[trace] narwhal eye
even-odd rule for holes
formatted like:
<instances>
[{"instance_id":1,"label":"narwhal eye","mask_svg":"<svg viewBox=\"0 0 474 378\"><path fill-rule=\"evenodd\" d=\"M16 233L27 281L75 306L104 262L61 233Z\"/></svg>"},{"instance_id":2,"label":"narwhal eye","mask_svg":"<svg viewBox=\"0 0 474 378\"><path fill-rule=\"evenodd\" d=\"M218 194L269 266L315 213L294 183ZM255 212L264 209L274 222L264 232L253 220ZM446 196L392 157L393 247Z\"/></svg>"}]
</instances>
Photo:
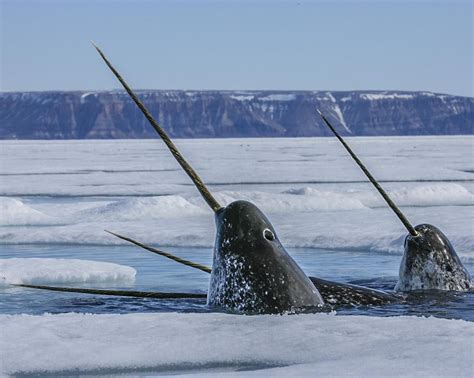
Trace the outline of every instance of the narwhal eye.
<instances>
[{"instance_id":1,"label":"narwhal eye","mask_svg":"<svg viewBox=\"0 0 474 378\"><path fill-rule=\"evenodd\" d=\"M267 240L271 241L275 240L275 237L272 231L268 229L264 229L263 234L263 235Z\"/></svg>"}]
</instances>

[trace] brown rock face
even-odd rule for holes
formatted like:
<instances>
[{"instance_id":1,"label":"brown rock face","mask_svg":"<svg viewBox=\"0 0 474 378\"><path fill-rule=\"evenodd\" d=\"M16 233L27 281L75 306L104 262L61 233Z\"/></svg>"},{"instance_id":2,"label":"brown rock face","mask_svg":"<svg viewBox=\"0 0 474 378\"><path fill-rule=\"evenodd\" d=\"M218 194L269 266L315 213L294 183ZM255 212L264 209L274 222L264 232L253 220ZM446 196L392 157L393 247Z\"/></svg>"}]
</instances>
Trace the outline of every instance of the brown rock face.
<instances>
[{"instance_id":1,"label":"brown rock face","mask_svg":"<svg viewBox=\"0 0 474 378\"><path fill-rule=\"evenodd\" d=\"M474 98L438 94L427 92L374 91L340 92L316 91L172 91L151 90L137 92L151 112L172 137L276 137L321 136L330 135L315 110L319 106L343 135L438 135L473 134ZM103 92L0 92L0 139L90 139L113 138L144 138L155 137L155 133L135 105L123 91Z\"/></svg>"}]
</instances>

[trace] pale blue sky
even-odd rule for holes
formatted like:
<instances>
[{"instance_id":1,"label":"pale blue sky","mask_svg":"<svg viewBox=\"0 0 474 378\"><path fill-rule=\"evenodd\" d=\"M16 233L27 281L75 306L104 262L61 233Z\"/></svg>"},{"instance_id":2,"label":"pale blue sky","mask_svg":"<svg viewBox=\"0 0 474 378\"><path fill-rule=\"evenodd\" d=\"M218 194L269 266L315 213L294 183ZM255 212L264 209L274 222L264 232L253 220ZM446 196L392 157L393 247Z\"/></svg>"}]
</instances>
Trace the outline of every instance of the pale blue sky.
<instances>
[{"instance_id":1,"label":"pale blue sky","mask_svg":"<svg viewBox=\"0 0 474 378\"><path fill-rule=\"evenodd\" d=\"M473 96L473 7L471 1L281 1L101 1L45 1L1 0L1 63L0 89L5 90L84 90L111 89L119 86L90 44L91 39L100 46L134 88L171 89L302 89L354 90L369 89L426 90L445 93Z\"/></svg>"}]
</instances>

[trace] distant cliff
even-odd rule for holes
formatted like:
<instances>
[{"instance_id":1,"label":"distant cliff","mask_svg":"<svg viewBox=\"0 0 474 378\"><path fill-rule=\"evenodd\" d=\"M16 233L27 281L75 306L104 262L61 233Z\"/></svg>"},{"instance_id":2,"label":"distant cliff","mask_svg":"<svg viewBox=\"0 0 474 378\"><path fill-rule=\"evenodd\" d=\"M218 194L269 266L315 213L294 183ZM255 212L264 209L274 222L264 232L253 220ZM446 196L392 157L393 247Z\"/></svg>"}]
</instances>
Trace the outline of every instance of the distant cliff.
<instances>
[{"instance_id":1,"label":"distant cliff","mask_svg":"<svg viewBox=\"0 0 474 378\"><path fill-rule=\"evenodd\" d=\"M285 137L330 135L315 112L316 107L320 107L343 135L434 135L473 134L474 98L422 92L378 91L205 91L174 91L148 90L137 92L156 119L174 137ZM73 139L108 138L144 138L155 137L155 133L135 105L123 91L75 92L56 92L0 92L0 139Z\"/></svg>"}]
</instances>

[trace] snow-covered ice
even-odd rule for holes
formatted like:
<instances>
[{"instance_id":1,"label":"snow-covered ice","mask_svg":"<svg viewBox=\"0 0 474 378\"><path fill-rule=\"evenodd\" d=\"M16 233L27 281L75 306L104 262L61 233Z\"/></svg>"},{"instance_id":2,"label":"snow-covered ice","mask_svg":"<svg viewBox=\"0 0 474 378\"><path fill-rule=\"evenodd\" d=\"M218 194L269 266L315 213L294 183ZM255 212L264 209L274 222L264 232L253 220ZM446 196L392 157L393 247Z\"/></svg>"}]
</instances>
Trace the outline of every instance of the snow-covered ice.
<instances>
[{"instance_id":1,"label":"snow-covered ice","mask_svg":"<svg viewBox=\"0 0 474 378\"><path fill-rule=\"evenodd\" d=\"M145 242L179 246L211 247L214 241L214 225L211 213L194 187L160 140L107 140L103 141L2 141L0 151L0 210L0 244L38 243L97 244L123 243L102 230L109 229L135 236ZM305 247L402 253L405 230L337 141L331 138L176 140L177 144L218 199L225 204L237 199L248 199L261 207L275 226L284 245L290 247ZM406 137L348 138L349 142L413 223L432 223L442 229L465 261L474 259L474 221L472 212L474 183L473 147L474 138L467 136L454 137Z\"/></svg>"},{"instance_id":2,"label":"snow-covered ice","mask_svg":"<svg viewBox=\"0 0 474 378\"><path fill-rule=\"evenodd\" d=\"M49 372L61 375L86 373L109 374L197 373L236 376L442 376L469 377L473 370L473 323L461 320L409 317L384 318L327 314L288 316L241 316L212 313L188 314L172 313L111 315L74 314L58 315L0 315L0 375ZM129 235L144 242L165 246L212 247L215 235L213 217L189 180L159 140L106 141L0 141L0 243L5 251L13 244L51 245L76 244L82 254L85 245L112 245L126 243L102 231L108 229ZM226 204L237 199L247 199L257 204L271 220L284 246L341 250L348 254L372 251L401 254L406 231L339 144L333 138L303 138L296 139L176 140L177 145L221 203ZM474 187L473 136L450 137L347 138L349 142L413 223L433 223L447 235L464 261L474 261L473 191ZM123 285L134 283L135 269L122 265L81 260L26 258L20 245L10 254L18 258L0 260L1 285L9 283ZM166 276L160 276L155 285L164 282ZM13 291L3 288L5 296ZM373 93L383 99L384 93Z\"/></svg>"},{"instance_id":3,"label":"snow-covered ice","mask_svg":"<svg viewBox=\"0 0 474 378\"><path fill-rule=\"evenodd\" d=\"M8 259L0 259L0 286L8 286L8 284L47 284L52 285L56 284L85 283L112 283L131 284L134 282L136 273L135 269L130 267L107 262L101 262L84 260L72 259L38 258L12 258Z\"/></svg>"},{"instance_id":4,"label":"snow-covered ice","mask_svg":"<svg viewBox=\"0 0 474 378\"><path fill-rule=\"evenodd\" d=\"M98 315L74 314L32 316L26 315L0 316L0 371L5 374L53 372L64 375L102 372L110 374L138 371L142 374L202 372L206 374L248 376L351 376L378 377L383 376L472 377L474 324L466 321L410 317L378 318L359 316L336 316L329 314L286 316L246 316L219 314L163 314ZM244 367L270 369L239 372Z\"/></svg>"},{"instance_id":5,"label":"snow-covered ice","mask_svg":"<svg viewBox=\"0 0 474 378\"><path fill-rule=\"evenodd\" d=\"M53 217L36 210L25 204L20 200L12 198L0 197L0 226L17 225L46 225L57 224L58 220Z\"/></svg>"},{"instance_id":6,"label":"snow-covered ice","mask_svg":"<svg viewBox=\"0 0 474 378\"><path fill-rule=\"evenodd\" d=\"M80 211L74 214L77 219L96 220L121 220L125 221L146 219L163 218L179 218L185 216L200 215L207 214L205 208L191 203L183 197L171 195L171 196L150 197L126 199L115 201L102 206L98 206Z\"/></svg>"}]
</instances>

